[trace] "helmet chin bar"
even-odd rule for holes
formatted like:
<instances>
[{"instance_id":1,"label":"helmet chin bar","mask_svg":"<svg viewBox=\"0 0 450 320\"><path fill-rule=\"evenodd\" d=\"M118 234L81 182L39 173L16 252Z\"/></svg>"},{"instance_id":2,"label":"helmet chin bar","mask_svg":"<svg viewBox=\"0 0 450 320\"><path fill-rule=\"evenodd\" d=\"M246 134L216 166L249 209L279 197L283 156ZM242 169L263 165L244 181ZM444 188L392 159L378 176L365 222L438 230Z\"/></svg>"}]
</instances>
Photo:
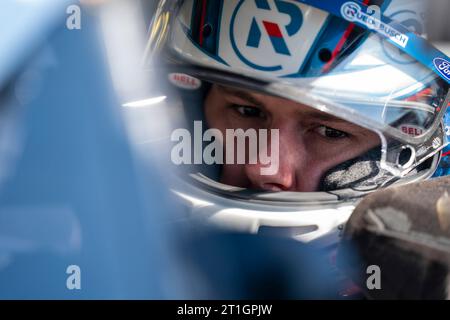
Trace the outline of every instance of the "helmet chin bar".
<instances>
[{"instance_id":1,"label":"helmet chin bar","mask_svg":"<svg viewBox=\"0 0 450 320\"><path fill-rule=\"evenodd\" d=\"M261 192L227 186L199 174L192 174L187 177L173 176L177 181L172 190L177 197L188 207L190 220L203 222L222 229L240 232L259 233L289 237L302 242L314 242L321 246L336 245L345 224L355 207L359 198L350 198L342 199L337 195L324 192L305 193L289 192Z\"/></svg>"}]
</instances>

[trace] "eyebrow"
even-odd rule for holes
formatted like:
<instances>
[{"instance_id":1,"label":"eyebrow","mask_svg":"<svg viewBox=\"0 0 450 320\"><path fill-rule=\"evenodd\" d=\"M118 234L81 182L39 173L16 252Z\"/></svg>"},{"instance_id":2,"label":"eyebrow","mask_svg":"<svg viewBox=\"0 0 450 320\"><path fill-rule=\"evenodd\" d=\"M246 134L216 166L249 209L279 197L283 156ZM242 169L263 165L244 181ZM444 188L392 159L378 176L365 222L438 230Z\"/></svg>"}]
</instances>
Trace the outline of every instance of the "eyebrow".
<instances>
[{"instance_id":1,"label":"eyebrow","mask_svg":"<svg viewBox=\"0 0 450 320\"><path fill-rule=\"evenodd\" d=\"M258 99L249 92L247 91L232 88L220 85L218 85L219 90L236 97L246 101L256 106L265 106L265 103ZM342 119L326 113L314 110L302 112L302 116L307 116L319 120L329 122L336 122L347 123L353 125L354 124L344 119ZM310 108L310 107L304 106Z\"/></svg>"},{"instance_id":2,"label":"eyebrow","mask_svg":"<svg viewBox=\"0 0 450 320\"><path fill-rule=\"evenodd\" d=\"M317 111L318 112L312 111L308 111L302 114L305 115L306 115L315 119L327 122L338 122L347 123L351 125L355 125L347 120L333 116L329 114L323 112Z\"/></svg>"},{"instance_id":3,"label":"eyebrow","mask_svg":"<svg viewBox=\"0 0 450 320\"><path fill-rule=\"evenodd\" d=\"M247 91L245 91L224 86L218 85L219 90L220 90L228 94L232 95L248 102L255 105L256 106L264 106L264 103L260 100Z\"/></svg>"}]
</instances>

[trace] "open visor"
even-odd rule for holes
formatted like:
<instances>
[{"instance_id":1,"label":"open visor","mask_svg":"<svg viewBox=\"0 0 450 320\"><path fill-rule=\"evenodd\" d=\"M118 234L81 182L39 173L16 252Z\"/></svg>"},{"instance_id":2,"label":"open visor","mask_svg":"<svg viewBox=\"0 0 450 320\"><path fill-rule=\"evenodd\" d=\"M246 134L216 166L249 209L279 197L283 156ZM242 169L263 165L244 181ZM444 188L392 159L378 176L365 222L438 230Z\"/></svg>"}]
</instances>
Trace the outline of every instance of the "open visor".
<instances>
[{"instance_id":1,"label":"open visor","mask_svg":"<svg viewBox=\"0 0 450 320\"><path fill-rule=\"evenodd\" d=\"M406 175L419 165L440 152L449 143L441 123L449 102L449 87L445 72L450 72L450 63L444 58L435 57L433 68L424 63L425 59L417 59L418 54L408 54L409 45L415 42L423 32L423 1L372 1L377 6L367 7L370 2L347 2L334 11L308 4L314 1L233 0L186 0L169 4L162 2L151 28L147 56L151 68L164 68L166 75L182 73L201 80L257 91L292 100L374 131L380 136L382 151L381 167L399 177ZM424 47L417 45L416 50L422 49L428 53L438 51L430 46Z\"/></svg>"}]
</instances>

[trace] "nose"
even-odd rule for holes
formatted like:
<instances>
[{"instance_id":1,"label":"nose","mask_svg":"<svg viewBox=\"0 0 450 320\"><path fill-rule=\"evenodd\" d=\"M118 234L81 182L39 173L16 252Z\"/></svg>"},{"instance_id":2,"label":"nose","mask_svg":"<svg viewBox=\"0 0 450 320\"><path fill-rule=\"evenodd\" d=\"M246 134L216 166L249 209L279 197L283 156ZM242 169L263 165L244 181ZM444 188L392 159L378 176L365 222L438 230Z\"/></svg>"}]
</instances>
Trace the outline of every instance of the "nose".
<instances>
[{"instance_id":1,"label":"nose","mask_svg":"<svg viewBox=\"0 0 450 320\"><path fill-rule=\"evenodd\" d=\"M297 168L301 161L306 150L298 134L296 138L292 129L286 128L278 129L278 150L276 150L276 142L277 136L271 133L268 138L267 148L259 150L260 155L257 160L257 164L247 164L245 167L245 172L250 182L252 188L270 191L287 191L296 189L296 174ZM263 168L273 166L276 170L270 174L263 174ZM270 162L263 164L261 161L261 154L265 153L269 156ZM291 151L294 147L296 150L296 155Z\"/></svg>"},{"instance_id":2,"label":"nose","mask_svg":"<svg viewBox=\"0 0 450 320\"><path fill-rule=\"evenodd\" d=\"M308 155L304 139L297 129L279 129L279 144L278 156L276 150L272 150L273 141L274 137L270 135L266 150L258 150L267 154L271 160L269 164L262 164L259 157L256 164L245 164L245 173L250 183L250 187L256 189L270 191L288 191L311 192L316 191L319 185L321 176L318 167ZM274 174L268 175L263 174L261 169L273 166L278 169Z\"/></svg>"}]
</instances>

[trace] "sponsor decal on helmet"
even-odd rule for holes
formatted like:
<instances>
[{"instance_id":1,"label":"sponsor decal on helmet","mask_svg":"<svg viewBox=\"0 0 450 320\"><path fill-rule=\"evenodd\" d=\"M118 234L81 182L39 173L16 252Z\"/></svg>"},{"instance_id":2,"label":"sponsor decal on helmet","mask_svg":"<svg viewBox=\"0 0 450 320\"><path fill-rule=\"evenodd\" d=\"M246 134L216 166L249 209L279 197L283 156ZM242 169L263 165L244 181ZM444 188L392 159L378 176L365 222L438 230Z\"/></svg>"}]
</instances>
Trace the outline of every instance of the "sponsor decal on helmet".
<instances>
[{"instance_id":1,"label":"sponsor decal on helmet","mask_svg":"<svg viewBox=\"0 0 450 320\"><path fill-rule=\"evenodd\" d=\"M400 128L402 132L411 136L418 136L422 135L424 131L423 128L422 128L418 126L405 124L406 125L402 125L401 128Z\"/></svg>"},{"instance_id":2,"label":"sponsor decal on helmet","mask_svg":"<svg viewBox=\"0 0 450 320\"><path fill-rule=\"evenodd\" d=\"M392 41L405 49L409 41L409 37L403 33L397 30L392 26L385 23L381 21L381 9L376 6L370 6L373 12L371 15L363 11L363 10L359 4L354 2L347 2L341 6L341 14L344 19L350 22L356 22L361 24L372 30L376 30L384 35Z\"/></svg>"},{"instance_id":3,"label":"sponsor decal on helmet","mask_svg":"<svg viewBox=\"0 0 450 320\"><path fill-rule=\"evenodd\" d=\"M169 77L169 81L174 85L179 88L189 90L196 90L200 88L202 84L202 82L198 79L183 73L172 73L167 77Z\"/></svg>"},{"instance_id":4,"label":"sponsor decal on helmet","mask_svg":"<svg viewBox=\"0 0 450 320\"><path fill-rule=\"evenodd\" d=\"M433 62L438 72L442 75L448 80L450 81L450 62L445 59L441 58L435 58Z\"/></svg>"},{"instance_id":5,"label":"sponsor decal on helmet","mask_svg":"<svg viewBox=\"0 0 450 320\"><path fill-rule=\"evenodd\" d=\"M393 20L397 21L410 30L410 31L420 35L424 34L425 28L424 13L417 12L413 10L401 10L396 12L388 17ZM382 39L380 39L383 49L387 57L396 63L401 64L408 64L417 63L417 61L408 54L402 50L398 48L391 45Z\"/></svg>"}]
</instances>

